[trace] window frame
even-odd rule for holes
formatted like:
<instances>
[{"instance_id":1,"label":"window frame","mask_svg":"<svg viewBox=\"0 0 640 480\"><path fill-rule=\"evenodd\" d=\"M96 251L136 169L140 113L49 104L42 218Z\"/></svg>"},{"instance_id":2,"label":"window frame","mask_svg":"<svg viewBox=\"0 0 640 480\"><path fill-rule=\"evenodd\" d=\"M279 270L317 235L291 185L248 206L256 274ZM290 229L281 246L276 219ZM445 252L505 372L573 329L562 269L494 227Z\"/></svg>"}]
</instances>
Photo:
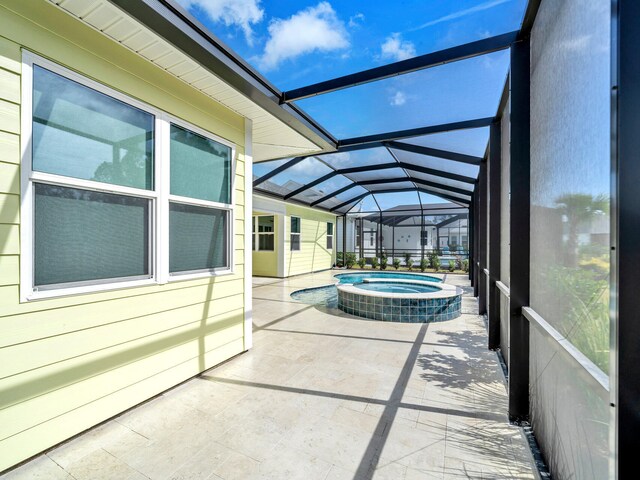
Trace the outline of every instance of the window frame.
<instances>
[{"instance_id":1,"label":"window frame","mask_svg":"<svg viewBox=\"0 0 640 480\"><path fill-rule=\"evenodd\" d=\"M234 207L236 200L235 184L236 162L236 149L235 145L201 128L191 124L163 111L163 117L165 121L162 126L164 130L160 136L162 140L161 151L167 154L163 157L161 177L162 186L160 190L167 195L167 201L160 201L166 206L167 212L164 218L166 222L166 270L168 282L234 273ZM228 204L170 194L170 172L171 168L170 147L170 130L171 124L190 131L194 133L227 146L231 149L230 182L230 203ZM226 233L227 249L227 266L214 268L171 273L169 269L169 203L174 203L197 206L225 211L227 215L227 229Z\"/></svg>"},{"instance_id":2,"label":"window frame","mask_svg":"<svg viewBox=\"0 0 640 480\"><path fill-rule=\"evenodd\" d=\"M235 144L201 128L119 91L31 52L23 49L21 78L22 86L20 112L21 139L20 232L20 300L22 302L143 286L166 284L175 281L234 274L235 228L235 217L234 206L236 201L235 178L237 163L237 148ZM34 171L32 161L33 84L34 64L65 78L154 116L153 189L148 190ZM39 287L34 285L35 183L39 183L146 199L149 203L149 239L148 254L149 274L143 277L126 277L74 282ZM231 151L231 187L230 205L170 195L170 127L171 123L229 147ZM228 267L221 269L196 271L170 275L169 268L169 205L171 201L219 209L227 212L228 225L226 238Z\"/></svg>"},{"instance_id":3,"label":"window frame","mask_svg":"<svg viewBox=\"0 0 640 480\"><path fill-rule=\"evenodd\" d=\"M253 234L254 236L254 246L253 251L258 252L275 252L277 248L275 240L276 226L276 214L261 214L259 215L253 215L253 221L252 219L254 230ZM261 217L273 217L274 221L274 230L271 232L259 232L259 223L258 219ZM273 242L274 248L272 249L260 249L260 245L259 238L260 235L271 235L275 238Z\"/></svg>"},{"instance_id":4,"label":"window frame","mask_svg":"<svg viewBox=\"0 0 640 480\"><path fill-rule=\"evenodd\" d=\"M291 215L289 224L290 228L290 251L297 252L302 250L302 241L301 237L302 223L302 218L298 216ZM299 222L299 232L293 232L292 228L293 218L297 218ZM298 238L298 248L293 249L293 237L295 234Z\"/></svg>"},{"instance_id":5,"label":"window frame","mask_svg":"<svg viewBox=\"0 0 640 480\"><path fill-rule=\"evenodd\" d=\"M326 249L331 251L334 250L335 228L334 222L326 222L327 231L326 238ZM332 225L331 229L332 233L331 234L327 233L329 232L329 225ZM329 239L331 239L331 247L329 247Z\"/></svg>"}]
</instances>

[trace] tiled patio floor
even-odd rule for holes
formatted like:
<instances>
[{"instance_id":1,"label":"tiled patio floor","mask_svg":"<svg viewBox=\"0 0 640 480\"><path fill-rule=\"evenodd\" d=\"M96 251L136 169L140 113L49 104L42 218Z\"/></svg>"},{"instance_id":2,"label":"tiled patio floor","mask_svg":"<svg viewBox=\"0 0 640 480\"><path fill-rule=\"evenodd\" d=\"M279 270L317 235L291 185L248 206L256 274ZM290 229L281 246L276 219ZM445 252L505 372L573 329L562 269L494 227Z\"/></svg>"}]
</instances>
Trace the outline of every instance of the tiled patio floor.
<instances>
[{"instance_id":1,"label":"tiled patio floor","mask_svg":"<svg viewBox=\"0 0 640 480\"><path fill-rule=\"evenodd\" d=\"M463 298L463 316L448 322L429 324L396 324L363 320L292 301L288 293L300 288L331 283L331 271L284 280L254 278L254 349L83 435L10 473L6 478L87 479L247 479L251 478L323 480L348 479L534 478L525 441L518 428L509 425L506 416L506 393L495 354L487 350L485 329L473 298ZM447 283L468 285L465 277L448 276Z\"/></svg>"}]
</instances>

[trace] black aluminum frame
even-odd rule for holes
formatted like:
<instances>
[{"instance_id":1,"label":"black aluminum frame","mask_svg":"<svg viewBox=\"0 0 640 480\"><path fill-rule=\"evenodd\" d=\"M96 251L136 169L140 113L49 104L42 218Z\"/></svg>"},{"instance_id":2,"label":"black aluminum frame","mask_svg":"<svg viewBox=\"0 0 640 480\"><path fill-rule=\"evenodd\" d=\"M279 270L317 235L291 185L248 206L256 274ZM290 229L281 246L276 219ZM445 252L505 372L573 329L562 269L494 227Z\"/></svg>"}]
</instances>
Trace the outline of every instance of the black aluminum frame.
<instances>
[{"instance_id":1,"label":"black aluminum frame","mask_svg":"<svg viewBox=\"0 0 640 480\"><path fill-rule=\"evenodd\" d=\"M284 92L282 98L282 102L288 103L299 100L392 77L471 58L506 49L516 40L518 32L514 31L442 50L351 74Z\"/></svg>"},{"instance_id":2,"label":"black aluminum frame","mask_svg":"<svg viewBox=\"0 0 640 480\"><path fill-rule=\"evenodd\" d=\"M640 282L640 225L638 219L640 208L640 198L637 187L640 180L640 162L638 156L640 148L640 64L636 59L640 48L640 3L635 0L613 0L612 5L612 82L611 89L612 111L611 119L612 141L611 268L611 324L610 401L611 410L610 431L610 466L615 478L623 478L636 464L640 418L638 407L640 400L640 350L637 345L640 334L640 325L637 320L640 303L637 287Z\"/></svg>"},{"instance_id":3,"label":"black aluminum frame","mask_svg":"<svg viewBox=\"0 0 640 480\"><path fill-rule=\"evenodd\" d=\"M496 121L490 126L489 155L489 180L488 184L489 210L489 250L488 261L489 279L488 302L488 349L495 350L500 347L500 292L495 283L500 280L501 264L501 189L502 171L501 130L502 126L501 121Z\"/></svg>"},{"instance_id":4,"label":"black aluminum frame","mask_svg":"<svg viewBox=\"0 0 640 480\"><path fill-rule=\"evenodd\" d=\"M529 305L530 285L530 124L530 39L528 35L511 47L511 73L510 77L511 97L510 121L511 127L510 158L510 182L511 186L510 217L510 299L509 323L510 333L508 399L508 412L510 420L517 423L529 420L529 324L521 309Z\"/></svg>"},{"instance_id":5,"label":"black aluminum frame","mask_svg":"<svg viewBox=\"0 0 640 480\"><path fill-rule=\"evenodd\" d=\"M487 313L487 277L485 270L487 267L487 247L488 239L487 234L488 212L488 193L487 195L488 166L486 160L481 164L478 182L478 197L479 201L478 224L478 259L477 263L478 267L478 312L481 316Z\"/></svg>"}]
</instances>

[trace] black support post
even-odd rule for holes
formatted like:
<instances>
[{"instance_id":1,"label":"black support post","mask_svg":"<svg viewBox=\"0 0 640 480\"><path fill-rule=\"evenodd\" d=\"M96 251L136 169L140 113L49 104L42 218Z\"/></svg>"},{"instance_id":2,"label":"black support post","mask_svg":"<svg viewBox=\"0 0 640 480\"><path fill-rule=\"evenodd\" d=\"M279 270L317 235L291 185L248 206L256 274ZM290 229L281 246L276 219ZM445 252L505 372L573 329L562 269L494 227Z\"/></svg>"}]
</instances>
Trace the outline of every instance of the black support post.
<instances>
[{"instance_id":1,"label":"black support post","mask_svg":"<svg viewBox=\"0 0 640 480\"><path fill-rule=\"evenodd\" d=\"M479 278L480 280L479 271L479 234L480 220L479 215L480 209L479 186L477 182L474 192L474 220L473 224L474 240L473 264L474 270L473 281L474 293L474 297L479 297Z\"/></svg>"},{"instance_id":2,"label":"black support post","mask_svg":"<svg viewBox=\"0 0 640 480\"><path fill-rule=\"evenodd\" d=\"M501 124L499 120L490 126L489 169L489 260L488 258L490 276L489 280L488 333L488 348L494 350L500 347L500 292L495 283L500 280L501 260L501 161L502 154L501 149Z\"/></svg>"},{"instance_id":3,"label":"black support post","mask_svg":"<svg viewBox=\"0 0 640 480\"><path fill-rule=\"evenodd\" d=\"M636 0L619 0L614 3L612 33L613 54L612 71L612 127L613 133L612 152L613 190L611 210L612 225L611 234L611 315L611 346L610 385L612 414L611 419L611 466L616 478L624 478L637 464L640 423L640 350L637 345L640 338L640 323L637 316L640 311L640 297L637 292L640 281L640 198L638 191L640 179L640 65L637 58L640 47L640 3Z\"/></svg>"},{"instance_id":4,"label":"black support post","mask_svg":"<svg viewBox=\"0 0 640 480\"><path fill-rule=\"evenodd\" d=\"M425 226L424 217L424 212L421 208L421 230L420 235L421 255L421 263L424 259L425 250L424 239Z\"/></svg>"},{"instance_id":5,"label":"black support post","mask_svg":"<svg viewBox=\"0 0 640 480\"><path fill-rule=\"evenodd\" d=\"M382 270L382 266L383 246L383 220L382 211L380 211L379 214L379 248L380 266L380 270Z\"/></svg>"},{"instance_id":6,"label":"black support post","mask_svg":"<svg viewBox=\"0 0 640 480\"><path fill-rule=\"evenodd\" d=\"M509 360L508 409L510 420L516 422L527 421L529 414L529 323L522 313L522 308L529 305L530 255L530 46L529 35L511 47L511 109L510 182L511 186L510 227L511 248L510 253L510 310L509 314L510 336L509 340L510 350Z\"/></svg>"},{"instance_id":7,"label":"black support post","mask_svg":"<svg viewBox=\"0 0 640 480\"><path fill-rule=\"evenodd\" d=\"M393 217L392 232L392 247L391 251L392 253L391 260L391 264L393 264L393 262L395 259L395 229L396 219L397 218Z\"/></svg>"},{"instance_id":8,"label":"black support post","mask_svg":"<svg viewBox=\"0 0 640 480\"><path fill-rule=\"evenodd\" d=\"M488 241L487 234L487 228L488 210L487 201L488 197L487 192L487 180L488 176L487 172L488 166L485 160L480 166L478 186L479 206L479 218L478 229L479 229L478 242L478 313L483 316L487 311L487 277L485 271L487 267L487 245Z\"/></svg>"},{"instance_id":9,"label":"black support post","mask_svg":"<svg viewBox=\"0 0 640 480\"><path fill-rule=\"evenodd\" d=\"M475 257L475 249L474 251L475 243L475 193L472 197L472 201L469 208L468 223L469 247L469 277L472 287L474 287ZM439 243L439 231L437 235Z\"/></svg>"},{"instance_id":10,"label":"black support post","mask_svg":"<svg viewBox=\"0 0 640 480\"><path fill-rule=\"evenodd\" d=\"M343 261L343 267L345 267L346 269L347 263L347 253L346 249L347 243L346 236L347 238L347 216L346 214L342 216L343 220L343 226L342 230L343 232L342 239Z\"/></svg>"}]
</instances>

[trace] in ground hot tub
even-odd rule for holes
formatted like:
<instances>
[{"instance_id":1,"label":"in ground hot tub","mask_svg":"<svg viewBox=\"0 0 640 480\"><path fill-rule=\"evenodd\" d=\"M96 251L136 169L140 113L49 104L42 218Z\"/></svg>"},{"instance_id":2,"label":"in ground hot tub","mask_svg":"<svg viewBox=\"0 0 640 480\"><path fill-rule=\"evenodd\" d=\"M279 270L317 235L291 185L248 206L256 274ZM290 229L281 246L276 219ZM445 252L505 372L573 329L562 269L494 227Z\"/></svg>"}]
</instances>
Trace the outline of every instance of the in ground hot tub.
<instances>
[{"instance_id":1,"label":"in ground hot tub","mask_svg":"<svg viewBox=\"0 0 640 480\"><path fill-rule=\"evenodd\" d=\"M424 281L406 280L370 279L358 284L338 284L338 308L346 313L366 318L385 321L418 323L450 320L461 315L461 302L462 290L452 285Z\"/></svg>"}]
</instances>

